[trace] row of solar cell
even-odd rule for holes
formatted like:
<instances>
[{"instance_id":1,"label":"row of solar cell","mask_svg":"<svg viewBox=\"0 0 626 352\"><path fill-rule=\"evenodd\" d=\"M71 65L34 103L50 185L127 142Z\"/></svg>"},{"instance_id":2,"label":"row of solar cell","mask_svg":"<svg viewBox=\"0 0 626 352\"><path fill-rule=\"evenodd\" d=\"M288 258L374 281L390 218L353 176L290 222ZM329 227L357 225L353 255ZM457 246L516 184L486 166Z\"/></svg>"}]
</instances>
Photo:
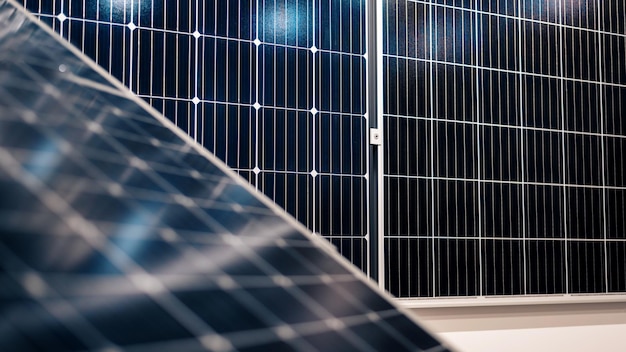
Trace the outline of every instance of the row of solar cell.
<instances>
[{"instance_id":1,"label":"row of solar cell","mask_svg":"<svg viewBox=\"0 0 626 352\"><path fill-rule=\"evenodd\" d=\"M456 239L438 240L419 238L387 238L386 243L386 288L397 297L437 297L454 296L548 294L622 292L626 287L623 258L626 253L626 243L620 242L597 242L534 240L460 240Z\"/></svg>"},{"instance_id":2,"label":"row of solar cell","mask_svg":"<svg viewBox=\"0 0 626 352\"><path fill-rule=\"evenodd\" d=\"M567 131L600 132L600 115L604 122L605 133L624 135L624 130L620 119L622 111L626 109L622 97L626 95L626 87L608 85L532 75L504 72L438 63L431 65L427 62L395 57L385 57L383 61L385 73L383 91L385 99L384 105L385 113L396 115L419 117L432 117L455 120L476 121L477 113L480 122L535 127L561 129L562 120L565 120ZM523 119L519 121L523 111Z\"/></svg>"},{"instance_id":3,"label":"row of solar cell","mask_svg":"<svg viewBox=\"0 0 626 352\"><path fill-rule=\"evenodd\" d=\"M388 194L385 198L385 215L388 220L386 227L388 236L434 236L511 238L590 239L626 239L626 224L623 218L623 210L626 203L626 190L576 187L564 187L560 185L541 185L480 182L480 188L477 182L453 180L431 180L427 178L390 177L385 177L385 187Z\"/></svg>"},{"instance_id":4,"label":"row of solar cell","mask_svg":"<svg viewBox=\"0 0 626 352\"><path fill-rule=\"evenodd\" d=\"M458 10L476 10L482 13L511 17L517 17L523 20L531 20L595 30L599 30L619 34L624 33L626 22L623 16L626 6L621 0L597 1L590 0L584 1L575 1L569 0L561 2L555 1L547 1L525 0L504 2L496 0L437 0L433 1L413 0L392 0L384 2L385 6L384 10L385 16L390 19L389 30L393 32L397 28L403 32L405 26L411 29L420 24L431 5L434 12L446 12L452 9Z\"/></svg>"},{"instance_id":5,"label":"row of solar cell","mask_svg":"<svg viewBox=\"0 0 626 352\"><path fill-rule=\"evenodd\" d=\"M319 49L358 54L365 54L365 0L355 0L339 2L303 0L277 1L245 1L231 2L227 1L163 0L147 2L126 2L120 3L108 1L59 1L23 0L25 7L38 14L57 16L62 13L67 18L124 25L132 23L140 29L147 28L155 30L190 34L196 31L203 35L250 40L258 39L263 42L308 48L315 46Z\"/></svg>"},{"instance_id":6,"label":"row of solar cell","mask_svg":"<svg viewBox=\"0 0 626 352\"><path fill-rule=\"evenodd\" d=\"M619 137L602 137L598 135L575 134L554 131L534 130L487 126L439 121L434 122L424 119L407 119L395 117L388 117L385 122L386 131L385 136L388 141L396 141L403 137L407 139L406 144L392 143L385 149L385 174L392 175L455 178L526 182L533 182L557 184L625 187L624 164L619 157L626 146L626 139ZM598 167L599 162L604 164L603 168Z\"/></svg>"}]
</instances>

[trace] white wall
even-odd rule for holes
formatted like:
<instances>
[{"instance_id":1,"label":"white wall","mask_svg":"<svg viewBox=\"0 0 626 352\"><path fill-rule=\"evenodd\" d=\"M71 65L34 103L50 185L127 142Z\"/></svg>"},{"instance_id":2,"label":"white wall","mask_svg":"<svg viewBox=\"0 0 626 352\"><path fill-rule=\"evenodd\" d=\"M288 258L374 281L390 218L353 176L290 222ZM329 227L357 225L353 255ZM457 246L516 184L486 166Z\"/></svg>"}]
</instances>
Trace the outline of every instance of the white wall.
<instances>
[{"instance_id":1,"label":"white wall","mask_svg":"<svg viewBox=\"0 0 626 352\"><path fill-rule=\"evenodd\" d=\"M612 303L558 304L482 307L438 308L428 308L412 309L426 327L448 342L460 352L488 351L505 351L509 352L530 351L626 351L626 303Z\"/></svg>"},{"instance_id":2,"label":"white wall","mask_svg":"<svg viewBox=\"0 0 626 352\"><path fill-rule=\"evenodd\" d=\"M616 324L612 325L601 325L566 327L523 329L513 329L439 333L440 336L461 352L496 352L563 351L626 351L626 324Z\"/></svg>"}]
</instances>

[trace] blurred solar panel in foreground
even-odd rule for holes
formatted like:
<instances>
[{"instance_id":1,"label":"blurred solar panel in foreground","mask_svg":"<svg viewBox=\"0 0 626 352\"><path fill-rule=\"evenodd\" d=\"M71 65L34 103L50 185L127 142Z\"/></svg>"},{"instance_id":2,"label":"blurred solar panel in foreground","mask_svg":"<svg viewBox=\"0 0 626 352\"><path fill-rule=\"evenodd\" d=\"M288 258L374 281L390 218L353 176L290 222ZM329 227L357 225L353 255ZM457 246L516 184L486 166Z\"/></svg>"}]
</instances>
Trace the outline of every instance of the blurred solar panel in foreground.
<instances>
[{"instance_id":1,"label":"blurred solar panel in foreground","mask_svg":"<svg viewBox=\"0 0 626 352\"><path fill-rule=\"evenodd\" d=\"M262 351L335 351L417 350L440 351L447 350L364 281L362 274L350 267L321 240L310 235L269 202L252 193L249 187L165 120L115 82L97 72L95 66L34 21L10 0L0 0L0 231L0 351L62 350L139 351L165 350Z\"/></svg>"}]
</instances>

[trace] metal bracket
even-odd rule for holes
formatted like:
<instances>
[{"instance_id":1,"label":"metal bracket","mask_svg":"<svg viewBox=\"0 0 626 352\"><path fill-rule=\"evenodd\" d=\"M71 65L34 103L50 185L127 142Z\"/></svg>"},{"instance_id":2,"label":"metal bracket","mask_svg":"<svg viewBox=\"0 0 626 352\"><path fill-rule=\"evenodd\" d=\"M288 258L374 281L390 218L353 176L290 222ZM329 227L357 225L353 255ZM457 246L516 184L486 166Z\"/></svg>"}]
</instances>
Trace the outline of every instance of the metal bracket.
<instances>
[{"instance_id":1,"label":"metal bracket","mask_svg":"<svg viewBox=\"0 0 626 352\"><path fill-rule=\"evenodd\" d=\"M382 133L381 129L377 128L371 128L370 131L370 144L373 145L379 146L382 145Z\"/></svg>"}]
</instances>

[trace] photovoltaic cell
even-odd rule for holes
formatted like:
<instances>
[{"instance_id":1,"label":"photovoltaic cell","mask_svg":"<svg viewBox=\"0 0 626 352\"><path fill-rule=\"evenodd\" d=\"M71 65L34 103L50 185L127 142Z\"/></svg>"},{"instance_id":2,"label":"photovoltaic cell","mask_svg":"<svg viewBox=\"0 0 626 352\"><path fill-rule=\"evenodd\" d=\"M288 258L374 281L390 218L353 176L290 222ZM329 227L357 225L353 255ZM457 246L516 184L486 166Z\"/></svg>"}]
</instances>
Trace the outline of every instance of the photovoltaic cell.
<instances>
[{"instance_id":1,"label":"photovoltaic cell","mask_svg":"<svg viewBox=\"0 0 626 352\"><path fill-rule=\"evenodd\" d=\"M0 348L4 351L59 350L209 350L213 351L298 350L376 351L385 349L443 351L447 350L389 302L322 241L305 233L299 225L263 198L219 162L121 85L101 76L96 65L85 60L9 0L0 0L0 190L0 285Z\"/></svg>"}]
</instances>

